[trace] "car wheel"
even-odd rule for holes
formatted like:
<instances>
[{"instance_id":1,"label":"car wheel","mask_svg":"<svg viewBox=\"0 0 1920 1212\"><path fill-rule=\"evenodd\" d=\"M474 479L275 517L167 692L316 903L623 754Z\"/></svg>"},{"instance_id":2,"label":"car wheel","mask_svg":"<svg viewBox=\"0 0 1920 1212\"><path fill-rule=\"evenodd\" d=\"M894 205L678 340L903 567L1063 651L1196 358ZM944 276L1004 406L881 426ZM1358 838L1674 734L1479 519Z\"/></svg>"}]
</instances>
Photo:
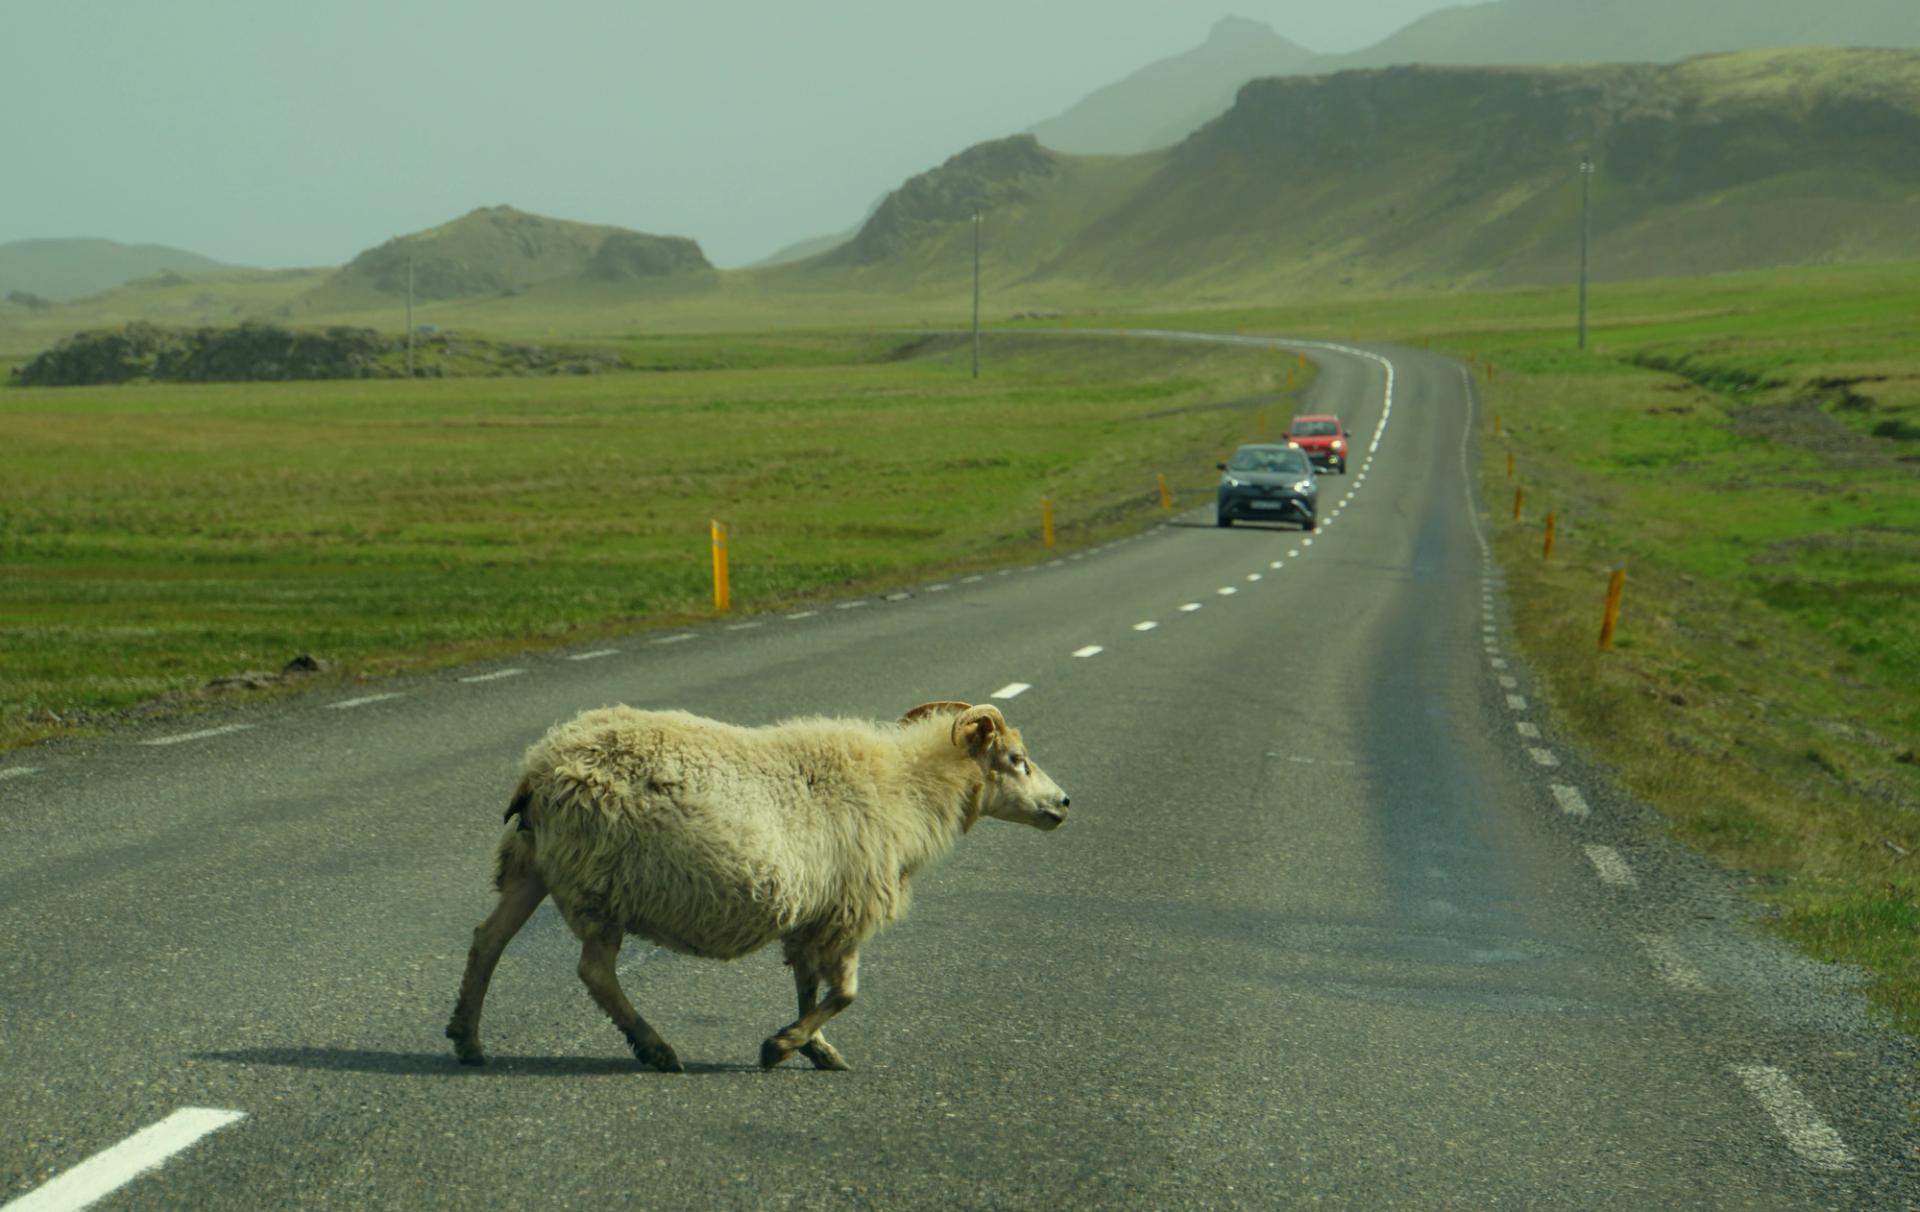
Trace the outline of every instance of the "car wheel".
<instances>
[{"instance_id":1,"label":"car wheel","mask_svg":"<svg viewBox=\"0 0 1920 1212\"><path fill-rule=\"evenodd\" d=\"M1222 528L1230 528L1233 524L1233 519L1228 515L1224 513L1216 513L1216 526Z\"/></svg>"},{"instance_id":2,"label":"car wheel","mask_svg":"<svg viewBox=\"0 0 1920 1212\"><path fill-rule=\"evenodd\" d=\"M1315 530L1317 525L1316 517L1312 514L1308 514L1301 524L1303 531L1311 532Z\"/></svg>"}]
</instances>

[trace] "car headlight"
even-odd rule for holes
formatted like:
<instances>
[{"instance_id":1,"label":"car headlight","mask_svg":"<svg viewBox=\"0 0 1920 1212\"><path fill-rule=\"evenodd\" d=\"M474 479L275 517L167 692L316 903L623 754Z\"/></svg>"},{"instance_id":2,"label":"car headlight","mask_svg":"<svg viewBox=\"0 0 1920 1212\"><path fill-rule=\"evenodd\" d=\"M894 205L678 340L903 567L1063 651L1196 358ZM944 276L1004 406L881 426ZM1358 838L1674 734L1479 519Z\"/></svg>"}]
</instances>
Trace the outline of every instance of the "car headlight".
<instances>
[{"instance_id":1,"label":"car headlight","mask_svg":"<svg viewBox=\"0 0 1920 1212\"><path fill-rule=\"evenodd\" d=\"M1344 443L1342 440L1336 439L1331 443L1331 448L1336 451L1344 449Z\"/></svg>"},{"instance_id":2,"label":"car headlight","mask_svg":"<svg viewBox=\"0 0 1920 1212\"><path fill-rule=\"evenodd\" d=\"M1307 494L1311 494L1315 489L1315 481L1308 479L1295 483L1292 487L1296 493Z\"/></svg>"},{"instance_id":3,"label":"car headlight","mask_svg":"<svg viewBox=\"0 0 1920 1212\"><path fill-rule=\"evenodd\" d=\"M1223 477L1223 486L1228 487L1238 487L1242 486L1242 482L1231 475Z\"/></svg>"}]
</instances>

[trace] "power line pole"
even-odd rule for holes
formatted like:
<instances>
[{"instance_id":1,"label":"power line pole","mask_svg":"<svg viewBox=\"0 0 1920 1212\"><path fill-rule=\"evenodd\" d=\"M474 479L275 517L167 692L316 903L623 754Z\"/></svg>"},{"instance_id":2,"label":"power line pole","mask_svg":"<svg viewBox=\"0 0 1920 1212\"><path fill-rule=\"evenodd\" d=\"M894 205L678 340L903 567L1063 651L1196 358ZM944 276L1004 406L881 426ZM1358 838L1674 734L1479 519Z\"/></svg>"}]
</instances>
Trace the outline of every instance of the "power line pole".
<instances>
[{"instance_id":1,"label":"power line pole","mask_svg":"<svg viewBox=\"0 0 1920 1212\"><path fill-rule=\"evenodd\" d=\"M973 233L973 296L972 319L972 377L978 380L980 372L980 276L981 254L981 214L977 211L972 215Z\"/></svg>"},{"instance_id":2,"label":"power line pole","mask_svg":"<svg viewBox=\"0 0 1920 1212\"><path fill-rule=\"evenodd\" d=\"M408 280L406 315L407 341L407 374L410 379L415 375L415 329L413 319L414 269L413 256L409 254L407 262Z\"/></svg>"},{"instance_id":3,"label":"power line pole","mask_svg":"<svg viewBox=\"0 0 1920 1212\"><path fill-rule=\"evenodd\" d=\"M1587 347L1589 250L1590 242L1590 187L1593 170L1593 164L1590 158L1583 158L1580 167L1582 187L1582 206L1579 299L1578 348L1583 352Z\"/></svg>"}]
</instances>

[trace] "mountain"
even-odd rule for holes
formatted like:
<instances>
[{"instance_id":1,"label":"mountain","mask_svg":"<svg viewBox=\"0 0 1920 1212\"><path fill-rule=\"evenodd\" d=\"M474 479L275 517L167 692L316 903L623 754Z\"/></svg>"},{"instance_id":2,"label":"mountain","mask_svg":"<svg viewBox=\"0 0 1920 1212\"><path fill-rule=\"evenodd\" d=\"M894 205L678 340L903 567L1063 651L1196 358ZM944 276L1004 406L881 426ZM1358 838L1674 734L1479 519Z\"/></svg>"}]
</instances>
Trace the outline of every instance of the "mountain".
<instances>
[{"instance_id":1,"label":"mountain","mask_svg":"<svg viewBox=\"0 0 1920 1212\"><path fill-rule=\"evenodd\" d=\"M164 273L193 274L228 268L221 263L190 251L154 244L127 245L103 238L23 240L0 244L0 299L17 293L56 302L90 296L142 278Z\"/></svg>"},{"instance_id":2,"label":"mountain","mask_svg":"<svg viewBox=\"0 0 1920 1212\"><path fill-rule=\"evenodd\" d=\"M1920 4L1912 0L1647 0L1494 0L1484 3L1442 9L1417 20L1371 48L1340 56L1315 55L1293 45L1262 24L1238 19L1222 20L1198 49L1158 63L1094 93L1065 112L1031 128L1049 148L1079 153L1131 153L1170 145L1228 109L1241 84L1262 76L1329 73L1356 68L1412 64L1457 65L1580 65L1614 63L1669 63L1710 52L1807 47L1920 49Z\"/></svg>"},{"instance_id":3,"label":"mountain","mask_svg":"<svg viewBox=\"0 0 1920 1212\"><path fill-rule=\"evenodd\" d=\"M1868 51L1741 52L1661 65L1549 68L1402 67L1255 80L1242 88L1232 109L1173 148L1129 157L1075 157L1047 150L1028 135L973 148L896 190L850 244L787 271L869 286L968 275L972 211L986 210L994 274L1003 287L1040 289L1050 282L1205 295L1283 290L1564 282L1578 250L1581 156L1593 157L1595 274L1609 278L1647 277L1838 260L1920 256L1920 52Z\"/></svg>"},{"instance_id":4,"label":"mountain","mask_svg":"<svg viewBox=\"0 0 1920 1212\"><path fill-rule=\"evenodd\" d=\"M401 236L359 254L318 288L309 304L316 310L347 306L349 300L406 297L411 272L413 298L424 301L478 298L515 293L543 283L591 281L631 284L651 283L712 274L713 268L694 241L680 237L648 235L621 228L549 218L503 206L479 208L460 218L421 232Z\"/></svg>"},{"instance_id":5,"label":"mountain","mask_svg":"<svg viewBox=\"0 0 1920 1212\"><path fill-rule=\"evenodd\" d=\"M1262 24L1230 16L1217 22L1202 45L1184 54L1160 60L1092 94L1059 115L1030 129L1048 148L1082 154L1129 153L1172 144L1229 107L1240 85L1252 78L1303 71L1316 55Z\"/></svg>"}]
</instances>

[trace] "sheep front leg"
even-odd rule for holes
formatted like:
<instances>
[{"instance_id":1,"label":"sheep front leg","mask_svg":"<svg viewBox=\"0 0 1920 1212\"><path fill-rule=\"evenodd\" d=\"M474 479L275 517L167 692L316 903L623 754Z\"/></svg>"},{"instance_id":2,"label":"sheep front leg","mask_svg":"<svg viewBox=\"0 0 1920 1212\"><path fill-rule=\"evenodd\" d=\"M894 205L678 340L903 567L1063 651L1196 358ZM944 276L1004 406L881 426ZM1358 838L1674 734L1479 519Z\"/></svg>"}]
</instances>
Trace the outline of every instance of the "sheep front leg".
<instances>
[{"instance_id":1,"label":"sheep front leg","mask_svg":"<svg viewBox=\"0 0 1920 1212\"><path fill-rule=\"evenodd\" d=\"M507 943L518 933L549 891L539 877L524 873L503 879L499 902L486 920L475 929L457 1003L444 1033L453 1041L457 1057L462 1064L479 1065L485 1061L479 1038L481 1011L495 967Z\"/></svg>"},{"instance_id":2,"label":"sheep front leg","mask_svg":"<svg viewBox=\"0 0 1920 1212\"><path fill-rule=\"evenodd\" d=\"M759 1061L764 1069L772 1069L800 1049L821 1069L848 1068L845 1062L819 1033L826 1022L852 1004L857 994L857 957L856 953L827 962L817 971L796 966L796 981L800 996L801 1014L795 1022L763 1042ZM820 977L824 978L832 991L825 1000L812 1005Z\"/></svg>"},{"instance_id":3,"label":"sheep front leg","mask_svg":"<svg viewBox=\"0 0 1920 1212\"><path fill-rule=\"evenodd\" d=\"M820 1070L848 1071L851 1067L824 1038L823 1034L816 1030L798 1050ZM798 997L798 1014L803 1021L815 1009L820 981L814 972L796 963L794 972Z\"/></svg>"},{"instance_id":4,"label":"sheep front leg","mask_svg":"<svg viewBox=\"0 0 1920 1212\"><path fill-rule=\"evenodd\" d=\"M644 1021L625 996L617 980L615 961L625 934L621 928L615 926L604 929L584 942L577 971L593 999L624 1033L636 1058L661 1072L680 1073L684 1070L674 1051L654 1029Z\"/></svg>"}]
</instances>

